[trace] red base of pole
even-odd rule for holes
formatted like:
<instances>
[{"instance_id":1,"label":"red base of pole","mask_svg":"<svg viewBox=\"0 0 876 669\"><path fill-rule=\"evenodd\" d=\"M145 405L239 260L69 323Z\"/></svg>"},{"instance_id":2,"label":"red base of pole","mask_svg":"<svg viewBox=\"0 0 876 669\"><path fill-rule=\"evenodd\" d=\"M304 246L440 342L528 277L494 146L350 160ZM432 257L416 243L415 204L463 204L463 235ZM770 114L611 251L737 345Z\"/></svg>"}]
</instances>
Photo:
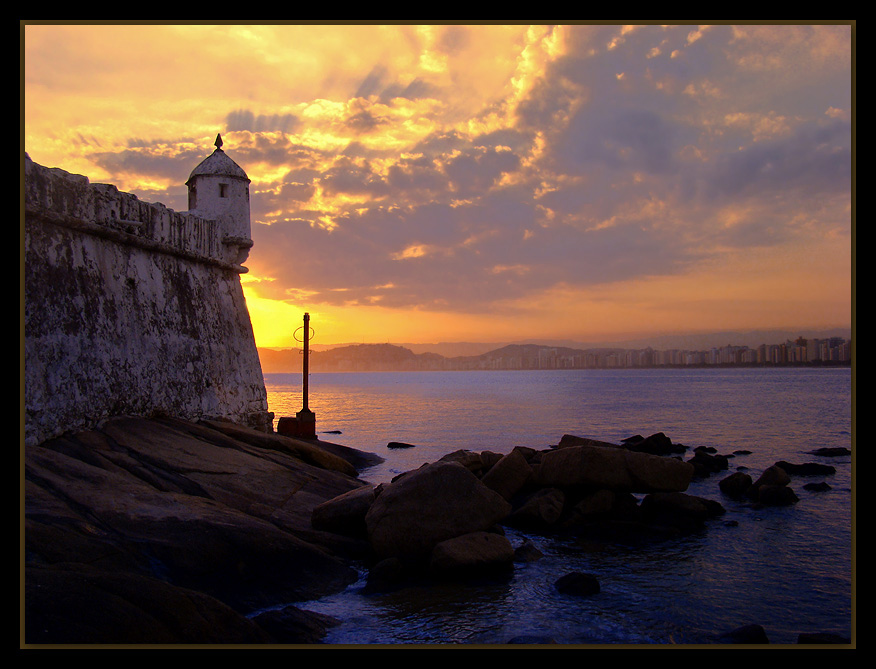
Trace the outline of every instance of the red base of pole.
<instances>
[{"instance_id":1,"label":"red base of pole","mask_svg":"<svg viewBox=\"0 0 876 669\"><path fill-rule=\"evenodd\" d=\"M316 436L315 423L315 414L308 410L302 410L294 417L283 417L279 418L277 426L277 432L285 436L304 438L313 438Z\"/></svg>"}]
</instances>

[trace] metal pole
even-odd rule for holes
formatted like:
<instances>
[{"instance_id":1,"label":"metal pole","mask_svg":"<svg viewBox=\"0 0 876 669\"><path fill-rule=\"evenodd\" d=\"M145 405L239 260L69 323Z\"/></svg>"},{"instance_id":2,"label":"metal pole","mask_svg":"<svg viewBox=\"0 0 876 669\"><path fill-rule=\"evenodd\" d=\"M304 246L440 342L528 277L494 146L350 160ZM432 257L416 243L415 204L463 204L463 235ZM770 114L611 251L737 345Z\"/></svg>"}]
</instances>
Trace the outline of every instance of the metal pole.
<instances>
[{"instance_id":1,"label":"metal pole","mask_svg":"<svg viewBox=\"0 0 876 669\"><path fill-rule=\"evenodd\" d=\"M309 369L309 319L310 321L309 313L304 313L304 335L303 342L304 346L303 355L303 411L309 411L308 404L308 391Z\"/></svg>"}]
</instances>

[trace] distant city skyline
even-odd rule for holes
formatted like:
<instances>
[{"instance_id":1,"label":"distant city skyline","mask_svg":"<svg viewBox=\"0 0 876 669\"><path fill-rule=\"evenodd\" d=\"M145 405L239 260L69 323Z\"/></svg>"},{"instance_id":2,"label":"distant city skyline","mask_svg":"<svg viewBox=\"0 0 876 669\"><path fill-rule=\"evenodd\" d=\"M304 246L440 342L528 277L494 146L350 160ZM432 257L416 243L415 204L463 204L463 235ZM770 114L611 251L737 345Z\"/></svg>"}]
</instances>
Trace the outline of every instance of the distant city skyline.
<instances>
[{"instance_id":1,"label":"distant city skyline","mask_svg":"<svg viewBox=\"0 0 876 669\"><path fill-rule=\"evenodd\" d=\"M657 335L776 329L799 331L851 326L853 306L852 69L855 24L649 25L100 25L21 22L23 148L34 161L104 182L180 211L187 208L184 182L193 167L212 151L215 135L251 179L253 248L243 283L258 347L294 347L292 334L308 311L321 344L355 342L507 341L544 338L591 342L628 340Z\"/></svg>"}]
</instances>

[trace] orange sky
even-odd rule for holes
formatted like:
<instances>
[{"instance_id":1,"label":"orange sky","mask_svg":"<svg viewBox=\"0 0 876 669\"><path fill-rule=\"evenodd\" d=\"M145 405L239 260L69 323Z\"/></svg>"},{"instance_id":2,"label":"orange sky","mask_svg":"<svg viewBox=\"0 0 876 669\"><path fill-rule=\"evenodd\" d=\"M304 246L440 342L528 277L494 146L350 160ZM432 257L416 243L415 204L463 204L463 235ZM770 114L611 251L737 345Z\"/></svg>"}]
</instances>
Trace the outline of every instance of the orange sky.
<instances>
[{"instance_id":1,"label":"orange sky","mask_svg":"<svg viewBox=\"0 0 876 669\"><path fill-rule=\"evenodd\" d=\"M559 338L590 342L661 333L850 326L852 315L852 28L848 25L718 26L108 25L22 24L23 147L34 161L99 180L178 210L186 209L184 181L221 131L225 150L252 179L253 248L243 282L259 346L294 346L290 336L308 310L318 343L476 341Z\"/></svg>"}]
</instances>

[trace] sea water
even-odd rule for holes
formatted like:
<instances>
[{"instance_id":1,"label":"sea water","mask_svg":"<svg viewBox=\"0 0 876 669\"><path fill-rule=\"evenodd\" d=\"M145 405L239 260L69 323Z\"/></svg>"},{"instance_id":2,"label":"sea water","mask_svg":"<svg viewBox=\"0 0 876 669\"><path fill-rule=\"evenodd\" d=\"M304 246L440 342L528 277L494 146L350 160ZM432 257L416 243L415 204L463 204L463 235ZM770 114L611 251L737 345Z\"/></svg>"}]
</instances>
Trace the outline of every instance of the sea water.
<instances>
[{"instance_id":1,"label":"sea water","mask_svg":"<svg viewBox=\"0 0 876 669\"><path fill-rule=\"evenodd\" d=\"M547 448L567 433L617 443L625 437L663 432L676 444L712 447L731 457L729 471L693 482L687 492L719 501L727 511L696 534L643 546L592 545L511 531L507 535L515 547L528 538L545 554L540 561L516 565L508 582L410 588L383 594L365 594L364 579L340 594L296 605L340 619L324 641L331 644L503 644L521 636L569 644L710 644L720 634L748 624L763 625L771 644L793 644L803 632L829 632L851 638L853 597L853 457L817 457L808 452L820 447L852 447L852 371L847 368L715 368L683 369L361 373L311 374L309 384L309 408L315 412L319 438L381 455L386 461L362 472L361 479L377 484L458 449L506 453L516 446ZM801 500L792 506L760 508L724 497L717 486L721 478L739 469L755 477L778 460L832 464L837 473L818 477L794 477L791 485ZM269 408L277 417L295 414L301 407L301 377L294 374L266 374ZM559 593L553 585L559 577L575 570L597 575L601 592L586 599ZM809 492L804 483L827 481L828 491ZM406 442L414 448L387 449L388 442Z\"/></svg>"}]
</instances>

